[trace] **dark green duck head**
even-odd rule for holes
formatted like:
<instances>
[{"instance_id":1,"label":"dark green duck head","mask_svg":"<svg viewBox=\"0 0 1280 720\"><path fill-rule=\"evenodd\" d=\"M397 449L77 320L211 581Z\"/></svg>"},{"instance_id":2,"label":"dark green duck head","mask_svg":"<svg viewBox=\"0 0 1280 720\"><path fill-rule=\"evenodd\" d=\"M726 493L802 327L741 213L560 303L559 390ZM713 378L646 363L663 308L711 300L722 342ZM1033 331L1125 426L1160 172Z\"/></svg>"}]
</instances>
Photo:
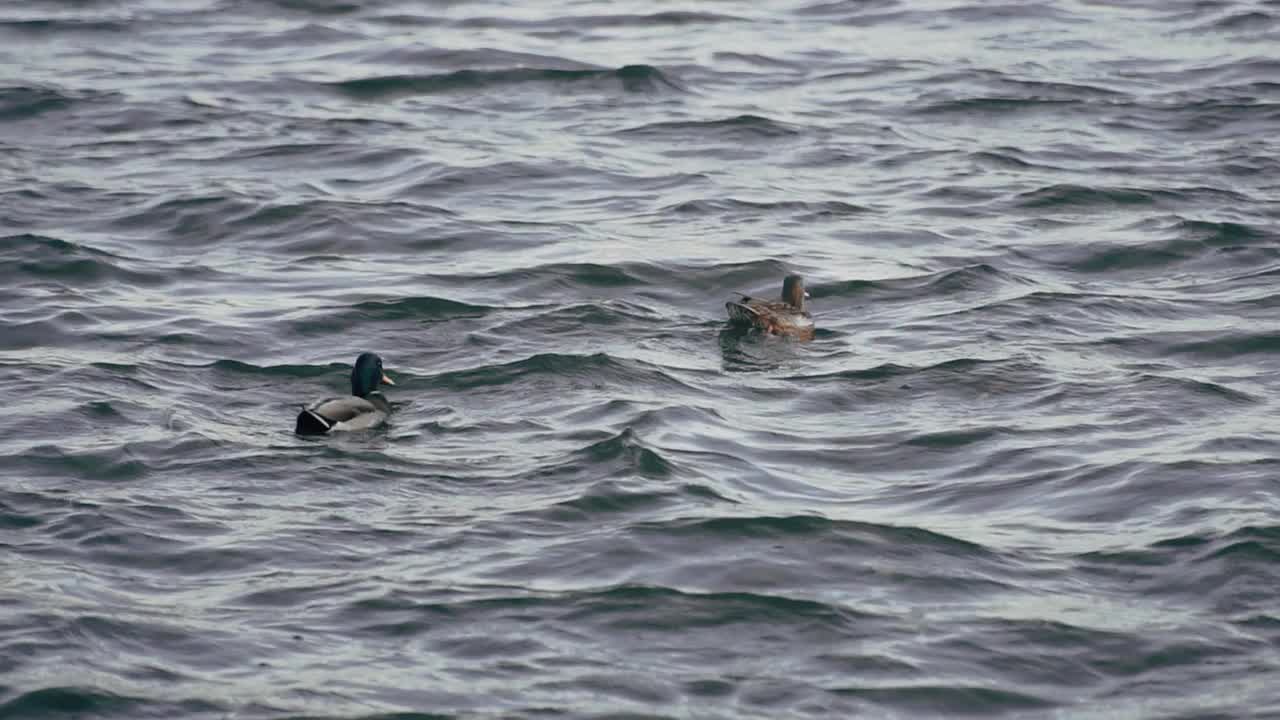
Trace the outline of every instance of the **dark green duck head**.
<instances>
[{"instance_id":1,"label":"dark green duck head","mask_svg":"<svg viewBox=\"0 0 1280 720\"><path fill-rule=\"evenodd\" d=\"M378 389L380 384L395 385L393 381L385 374L381 357L374 353L365 352L358 357L352 371L351 379L352 395L359 397L365 397Z\"/></svg>"}]
</instances>

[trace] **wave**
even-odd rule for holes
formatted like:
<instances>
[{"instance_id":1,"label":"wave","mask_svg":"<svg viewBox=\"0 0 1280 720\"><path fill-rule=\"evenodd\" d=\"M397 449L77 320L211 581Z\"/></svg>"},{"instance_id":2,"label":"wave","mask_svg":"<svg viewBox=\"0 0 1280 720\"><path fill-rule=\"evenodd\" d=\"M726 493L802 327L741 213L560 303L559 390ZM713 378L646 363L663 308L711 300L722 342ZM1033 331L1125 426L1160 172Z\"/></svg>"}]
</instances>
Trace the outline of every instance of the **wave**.
<instances>
[{"instance_id":1,"label":"wave","mask_svg":"<svg viewBox=\"0 0 1280 720\"><path fill-rule=\"evenodd\" d=\"M521 475L556 495L563 495L566 488L574 488L572 496L535 509L515 513L516 516L534 518L539 522L566 523L597 522L605 515L650 510L696 496L704 499L709 495L715 497L714 491L682 485L653 485L653 481L663 482L673 479L682 468L663 451L642 441L630 427L560 456L539 461L536 468ZM598 435L602 433L592 431L583 434Z\"/></svg>"},{"instance_id":2,"label":"wave","mask_svg":"<svg viewBox=\"0 0 1280 720\"><path fill-rule=\"evenodd\" d=\"M22 120L70 107L80 99L77 95L46 87L15 86L0 88L0 122Z\"/></svg>"},{"instance_id":3,"label":"wave","mask_svg":"<svg viewBox=\"0 0 1280 720\"><path fill-rule=\"evenodd\" d=\"M610 516L647 512L666 506L673 506L691 498L692 493L685 492L683 488L660 491L654 490L630 490L621 480L634 472L653 475L653 470L646 470L647 462L643 462L641 467L634 471L626 469L613 473L618 476L619 480L604 480L593 483L577 497L556 503L551 507L535 514L540 518L548 522L595 524Z\"/></svg>"},{"instance_id":4,"label":"wave","mask_svg":"<svg viewBox=\"0 0 1280 720\"><path fill-rule=\"evenodd\" d=\"M65 110L91 109L106 113L110 101L120 100L120 95L109 92L93 90L71 90L67 88L45 85L0 87L0 123L13 122L39 118ZM101 124L95 128L110 131L111 127Z\"/></svg>"},{"instance_id":5,"label":"wave","mask_svg":"<svg viewBox=\"0 0 1280 720\"><path fill-rule=\"evenodd\" d=\"M17 34L91 33L118 34L127 33L135 27L131 22L120 20L77 18L33 18L20 20L12 19L0 20L0 32L8 31Z\"/></svg>"},{"instance_id":6,"label":"wave","mask_svg":"<svg viewBox=\"0 0 1280 720\"><path fill-rule=\"evenodd\" d=\"M115 447L102 450L74 451L52 446L37 446L18 456L10 456L5 459L10 467L20 468L31 477L75 478L97 482L125 482L137 480L147 476L152 469L145 462L123 447Z\"/></svg>"},{"instance_id":7,"label":"wave","mask_svg":"<svg viewBox=\"0 0 1280 720\"><path fill-rule=\"evenodd\" d=\"M922 116L951 115L986 115L1002 117L1021 111L1039 111L1057 113L1079 104L1080 100L1025 97L973 97L945 101L927 102L913 111Z\"/></svg>"},{"instance_id":8,"label":"wave","mask_svg":"<svg viewBox=\"0 0 1280 720\"><path fill-rule=\"evenodd\" d=\"M1172 208L1180 208L1191 202L1202 199L1216 203L1227 202L1247 202L1248 198L1238 192L1208 187L1146 189L1131 187L1093 187L1064 183L1056 184L1018 194L1014 199L1014 205L1019 208L1041 210L1062 208L1072 210L1114 207L1118 208L1140 206L1168 206Z\"/></svg>"},{"instance_id":9,"label":"wave","mask_svg":"<svg viewBox=\"0 0 1280 720\"><path fill-rule=\"evenodd\" d=\"M728 212L744 212L753 214L778 212L799 214L804 217L841 217L847 215L870 212L869 208L841 201L791 201L757 202L741 200L733 198L717 198L685 201L662 209L666 212L689 214L712 214Z\"/></svg>"},{"instance_id":10,"label":"wave","mask_svg":"<svg viewBox=\"0 0 1280 720\"><path fill-rule=\"evenodd\" d=\"M224 706L205 700L170 701L151 698L123 695L89 687L60 686L42 688L25 692L0 705L0 717L6 720L37 717L51 717L72 715L84 717L193 717L225 713L228 709Z\"/></svg>"},{"instance_id":11,"label":"wave","mask_svg":"<svg viewBox=\"0 0 1280 720\"><path fill-rule=\"evenodd\" d=\"M365 62L395 65L407 65L419 70L425 67L436 67L475 71L505 71L516 68L536 68L546 70L559 70L609 72L608 68L559 56L488 47L448 48L408 46L380 50L374 54L361 53L352 57Z\"/></svg>"},{"instance_id":12,"label":"wave","mask_svg":"<svg viewBox=\"0 0 1280 720\"><path fill-rule=\"evenodd\" d=\"M221 359L204 366L219 373L231 376L246 376L270 379L309 378L328 376L336 370L349 369L349 365L335 362L324 365L301 365L289 364L261 366L233 359Z\"/></svg>"},{"instance_id":13,"label":"wave","mask_svg":"<svg viewBox=\"0 0 1280 720\"><path fill-rule=\"evenodd\" d=\"M430 297L411 297L390 300L361 302L351 307L351 311L362 320L384 320L417 319L444 320L462 317L481 317L492 311L491 307L471 304L442 298Z\"/></svg>"},{"instance_id":14,"label":"wave","mask_svg":"<svg viewBox=\"0 0 1280 720\"><path fill-rule=\"evenodd\" d=\"M756 67L773 68L802 69L802 64L758 53L738 52L722 52L713 53L713 59L718 62L735 63Z\"/></svg>"},{"instance_id":15,"label":"wave","mask_svg":"<svg viewBox=\"0 0 1280 720\"><path fill-rule=\"evenodd\" d=\"M390 75L327 83L326 86L351 97L364 100L377 100L409 95L478 91L515 85L534 85L547 84L570 90L576 84L585 83L595 87L604 82L630 93L646 93L658 91L682 91L681 86L657 68L649 65L629 65L614 69L569 69L515 68L499 70L459 70L443 74L425 75Z\"/></svg>"},{"instance_id":16,"label":"wave","mask_svg":"<svg viewBox=\"0 0 1280 720\"><path fill-rule=\"evenodd\" d=\"M311 14L325 16L337 16L354 14L364 7L359 3L340 0L269 0L265 3L285 11Z\"/></svg>"},{"instance_id":17,"label":"wave","mask_svg":"<svg viewBox=\"0 0 1280 720\"><path fill-rule=\"evenodd\" d=\"M248 49L260 54L266 51L282 49L296 49L305 52L312 52L316 49L338 44L372 40L370 36L360 32L350 26L338 28L319 22L311 22L301 25L296 25L274 32L266 32L262 26L248 27L242 32L229 32L220 37L219 44L224 47L236 47Z\"/></svg>"},{"instance_id":18,"label":"wave","mask_svg":"<svg viewBox=\"0 0 1280 720\"><path fill-rule=\"evenodd\" d=\"M254 212L255 204L235 194L210 193L206 194L182 194L175 196L145 199L132 206L116 211L107 226L119 231L150 231L163 230L171 237L179 239L184 245L214 243L232 235L222 226L230 219Z\"/></svg>"},{"instance_id":19,"label":"wave","mask_svg":"<svg viewBox=\"0 0 1280 720\"><path fill-rule=\"evenodd\" d=\"M623 461L627 469L645 477L663 478L671 476L673 472L673 465L656 451L640 442L635 433L628 428L614 437L595 443L579 452L581 458L593 464Z\"/></svg>"},{"instance_id":20,"label":"wave","mask_svg":"<svg viewBox=\"0 0 1280 720\"><path fill-rule=\"evenodd\" d=\"M1206 601L1238 603L1245 598L1265 594L1267 586L1279 579L1274 569L1280 557L1280 527L1265 525L1247 525L1226 533L1200 532L1184 533L1134 549L1092 551L1078 554L1075 559L1082 570L1098 577L1121 578L1132 586L1168 597L1184 597L1197 604Z\"/></svg>"},{"instance_id":21,"label":"wave","mask_svg":"<svg viewBox=\"0 0 1280 720\"><path fill-rule=\"evenodd\" d=\"M994 557L980 545L940 533L916 527L838 520L812 515L773 516L769 515L751 515L688 519L643 523L633 526L635 531L644 534L657 534L674 539L682 538L702 542L747 542L776 543L781 541L810 539L832 544L849 552L863 553L873 550L891 555L916 555L924 551L967 557Z\"/></svg>"},{"instance_id":22,"label":"wave","mask_svg":"<svg viewBox=\"0 0 1280 720\"><path fill-rule=\"evenodd\" d=\"M449 22L456 27L472 29L485 28L500 28L548 31L576 35L582 35L584 30L619 28L707 25L747 22L743 17L717 13L692 11L661 11L652 13L585 14L581 15L555 16L544 19L529 20L503 17L467 17Z\"/></svg>"},{"instance_id":23,"label":"wave","mask_svg":"<svg viewBox=\"0 0 1280 720\"><path fill-rule=\"evenodd\" d=\"M589 354L540 353L517 361L443 373L431 378L430 385L444 390L461 391L512 385L528 381L540 383L548 382L605 384L621 387L645 387L700 395L701 391L674 377L658 366L643 361L621 358L602 353Z\"/></svg>"},{"instance_id":24,"label":"wave","mask_svg":"<svg viewBox=\"0 0 1280 720\"><path fill-rule=\"evenodd\" d=\"M1018 3L985 3L963 4L948 8L941 12L946 17L969 22L991 24L1013 20L1034 20L1038 22L1054 21L1066 24L1086 22L1083 18L1079 18L1073 13L1053 3L1037 2L1020 2Z\"/></svg>"},{"instance_id":25,"label":"wave","mask_svg":"<svg viewBox=\"0 0 1280 720\"><path fill-rule=\"evenodd\" d=\"M802 628L808 634L823 630L850 631L858 621L877 621L878 616L836 605L759 592L689 592L662 586L623 583L610 587L545 594L521 593L518 597L500 593L492 597L472 598L463 597L453 602L422 602L396 595L350 604L346 614L363 625L360 629L376 636L390 632L403 636L405 628L398 623L391 625L379 622L379 616L394 618L409 612L419 617L438 615L464 617L480 622L485 616L497 622L513 612L524 612L537 616L567 612L581 625L616 632L647 630L666 635L702 629L767 622L774 628ZM420 621L408 634L430 632L432 625ZM668 617L670 621L654 627L652 617Z\"/></svg>"},{"instance_id":26,"label":"wave","mask_svg":"<svg viewBox=\"0 0 1280 720\"><path fill-rule=\"evenodd\" d=\"M470 318L483 318L499 309L492 306L474 304L438 297L418 296L381 300L366 300L347 305L314 307L303 317L287 321L289 331L303 337L327 335L347 329L371 327L379 323L390 323L402 326L405 321L420 323L445 322Z\"/></svg>"},{"instance_id":27,"label":"wave","mask_svg":"<svg viewBox=\"0 0 1280 720\"><path fill-rule=\"evenodd\" d=\"M1079 253L1082 257L1058 262L1061 266L1070 271L1089 274L1152 269L1159 269L1176 264L1203 259L1221 259L1221 248L1217 249L1200 240L1169 240L1146 243L1137 246L1097 243ZM1258 252L1226 258L1230 263L1253 265L1260 261L1273 260L1280 256L1273 248L1260 248Z\"/></svg>"},{"instance_id":28,"label":"wave","mask_svg":"<svg viewBox=\"0 0 1280 720\"><path fill-rule=\"evenodd\" d=\"M1061 706L1060 702L1026 692L977 686L947 686L908 684L897 686L841 686L831 690L834 694L866 700L879 707L892 708L912 714L922 713L947 715L955 712L956 707L975 714L998 714L1021 711L1046 710Z\"/></svg>"},{"instance_id":29,"label":"wave","mask_svg":"<svg viewBox=\"0 0 1280 720\"><path fill-rule=\"evenodd\" d=\"M1202 406L1205 401L1215 406L1222 404L1226 406L1239 405L1254 405L1266 402L1264 398L1213 381L1145 373L1140 373L1137 378L1138 387L1156 397L1162 396L1168 398L1194 396L1196 401L1188 403L1197 406L1199 412L1211 412L1208 406Z\"/></svg>"},{"instance_id":30,"label":"wave","mask_svg":"<svg viewBox=\"0 0 1280 720\"><path fill-rule=\"evenodd\" d=\"M1203 88L1245 82L1273 82L1280 72L1280 60L1267 55L1262 56L1234 57L1219 56L1204 64L1194 65L1180 63L1166 69L1166 64L1162 63L1147 70L1141 74L1145 80L1159 83L1166 88Z\"/></svg>"},{"instance_id":31,"label":"wave","mask_svg":"<svg viewBox=\"0 0 1280 720\"><path fill-rule=\"evenodd\" d=\"M387 166L398 166L417 153L417 149L402 147L371 147L366 142L269 142L265 144L238 148L208 162L212 164L227 164L258 166L268 171L278 168L281 162L288 162L292 167L339 168L349 172L356 168L375 168ZM295 129L300 133L322 131L326 128L303 125Z\"/></svg>"},{"instance_id":32,"label":"wave","mask_svg":"<svg viewBox=\"0 0 1280 720\"><path fill-rule=\"evenodd\" d=\"M1016 435L1018 431L1014 428L1002 426L985 426L971 428L948 430L917 434L905 440L902 445L940 451L965 450L971 445L982 444L995 439Z\"/></svg>"},{"instance_id":33,"label":"wave","mask_svg":"<svg viewBox=\"0 0 1280 720\"><path fill-rule=\"evenodd\" d=\"M444 287L481 291L494 291L511 298L531 298L540 303L564 296L567 288L576 288L592 292L595 305L609 299L608 311L642 315L648 312L642 305L646 299L657 298L684 305L695 299L699 302L715 299L721 303L734 292L752 290L759 284L767 284L769 294L776 294L779 281L791 269L785 262L767 259L738 263L622 262L610 264L589 262L553 263L523 267L492 273L438 274L423 275L423 281Z\"/></svg>"},{"instance_id":34,"label":"wave","mask_svg":"<svg viewBox=\"0 0 1280 720\"><path fill-rule=\"evenodd\" d=\"M1030 285L1031 281L1017 274L1002 270L986 263L937 271L932 273L871 281L853 280L830 283L818 283L809 288L814 298L835 297L854 297L869 296L879 299L902 299L915 300L982 291L993 291L1001 287Z\"/></svg>"},{"instance_id":35,"label":"wave","mask_svg":"<svg viewBox=\"0 0 1280 720\"><path fill-rule=\"evenodd\" d=\"M1197 339L1180 341L1172 340L1162 344L1163 352L1209 359L1219 359L1234 358L1253 355L1267 355L1280 353L1280 332L1263 331L1237 331L1198 333L1191 334Z\"/></svg>"},{"instance_id":36,"label":"wave","mask_svg":"<svg viewBox=\"0 0 1280 720\"><path fill-rule=\"evenodd\" d=\"M1274 33L1280 26L1280 18L1273 14L1260 10L1232 12L1213 20L1177 31L1180 34L1192 34L1200 36L1206 33L1221 33L1230 35L1236 39L1263 36L1258 39L1274 39Z\"/></svg>"},{"instance_id":37,"label":"wave","mask_svg":"<svg viewBox=\"0 0 1280 720\"><path fill-rule=\"evenodd\" d=\"M625 136L694 137L730 140L737 139L774 138L796 136L802 132L799 128L758 115L740 115L726 119L706 121L684 121L651 123L621 130L617 133Z\"/></svg>"},{"instance_id":38,"label":"wave","mask_svg":"<svg viewBox=\"0 0 1280 720\"><path fill-rule=\"evenodd\" d=\"M75 288L118 283L147 287L157 287L177 282L212 277L215 273L203 266L189 266L184 269L171 267L143 270L136 268L149 264L59 238L32 234L0 236L0 282L11 285L31 281L56 281Z\"/></svg>"},{"instance_id":39,"label":"wave","mask_svg":"<svg viewBox=\"0 0 1280 720\"><path fill-rule=\"evenodd\" d=\"M1017 253L1038 263L1075 273L1094 274L1129 272L1147 270L1164 272L1170 265L1195 264L1201 267L1221 268L1274 262L1280 255L1272 246L1272 235L1255 225L1233 222L1189 220L1176 215L1144 220L1133 228L1143 230L1143 236L1167 235L1161 239L1125 243L1100 241L1080 243L1047 244Z\"/></svg>"},{"instance_id":40,"label":"wave","mask_svg":"<svg viewBox=\"0 0 1280 720\"><path fill-rule=\"evenodd\" d=\"M1208 221L1179 218L1176 223L1175 232L1195 238L1211 247L1231 250L1247 246L1272 242L1276 236L1257 227L1249 224L1228 221Z\"/></svg>"},{"instance_id":41,"label":"wave","mask_svg":"<svg viewBox=\"0 0 1280 720\"><path fill-rule=\"evenodd\" d=\"M1069 332L1083 332L1100 327L1110 329L1123 324L1146 329L1156 320L1177 320L1191 313L1203 312L1203 307L1192 301L1183 299L1176 300L1139 295L1058 292L1038 290L1024 294L983 303L967 308L940 313L937 317L955 320L965 318L973 322L988 323L999 320L1017 322L1028 327L1039 326L1042 331Z\"/></svg>"},{"instance_id":42,"label":"wave","mask_svg":"<svg viewBox=\"0 0 1280 720\"><path fill-rule=\"evenodd\" d=\"M530 307L507 313L511 317L487 329L487 333L513 336L538 337L566 337L599 333L601 328L615 327L640 323L651 327L669 323L671 319L640 303L623 300L611 300L600 302L584 303L558 307Z\"/></svg>"},{"instance_id":43,"label":"wave","mask_svg":"<svg viewBox=\"0 0 1280 720\"><path fill-rule=\"evenodd\" d=\"M1019 156L1021 152L1014 148L998 148L970 153L969 157L976 163L988 167L1018 170L1026 170L1035 168L1046 169L1057 169L1050 166L1030 162Z\"/></svg>"},{"instance_id":44,"label":"wave","mask_svg":"<svg viewBox=\"0 0 1280 720\"><path fill-rule=\"evenodd\" d=\"M916 393L937 390L954 391L964 389L985 394L1024 393L1048 386L1053 383L1052 377L1044 367L1022 358L989 359L971 358L956 358L928 365L914 366L886 363L860 369L851 369L819 374L788 376L787 379L812 383L836 381L842 386L849 381L860 383L879 383L890 382L900 386L905 380Z\"/></svg>"},{"instance_id":45,"label":"wave","mask_svg":"<svg viewBox=\"0 0 1280 720\"><path fill-rule=\"evenodd\" d=\"M596 28L623 27L676 26L748 22L746 18L727 14L695 11L661 11L647 14L620 14L577 16L552 19L544 22L548 24L560 24L564 22L570 22L575 25Z\"/></svg>"},{"instance_id":46,"label":"wave","mask_svg":"<svg viewBox=\"0 0 1280 720\"><path fill-rule=\"evenodd\" d=\"M652 13L626 13L553 16L542 19L528 19L517 17L483 16L470 16L455 18L433 15L390 13L371 17L369 21L383 24L456 28L468 30L503 29L553 34L557 37L581 37L589 31L617 28L714 25L725 23L749 22L745 17L716 13L692 11L661 11Z\"/></svg>"},{"instance_id":47,"label":"wave","mask_svg":"<svg viewBox=\"0 0 1280 720\"><path fill-rule=\"evenodd\" d=\"M406 238L404 226L456 217L452 211L426 203L394 200L380 203L332 199L312 199L296 202L263 202L235 194L213 194L202 196L173 196L149 199L115 212L108 225L118 231L158 233L173 241L169 246L195 249L225 241L237 241L242 248L253 248L256 253L304 256L368 253L373 248L399 247L401 243L418 242L417 238Z\"/></svg>"}]
</instances>

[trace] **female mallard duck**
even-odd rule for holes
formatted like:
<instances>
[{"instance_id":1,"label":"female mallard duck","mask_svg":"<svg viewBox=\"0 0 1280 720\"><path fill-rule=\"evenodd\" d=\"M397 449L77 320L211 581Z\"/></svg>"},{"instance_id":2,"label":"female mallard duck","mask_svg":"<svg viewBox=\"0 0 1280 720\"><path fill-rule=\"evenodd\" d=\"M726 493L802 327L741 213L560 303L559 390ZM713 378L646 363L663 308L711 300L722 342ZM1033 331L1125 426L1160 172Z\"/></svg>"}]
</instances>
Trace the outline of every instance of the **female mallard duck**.
<instances>
[{"instance_id":1,"label":"female mallard duck","mask_svg":"<svg viewBox=\"0 0 1280 720\"><path fill-rule=\"evenodd\" d=\"M378 391L379 383L396 384L383 372L383 361L376 353L365 352L358 357L352 371L351 378L351 396L322 399L306 406L297 417L295 433L305 435L325 434L334 431L371 429L383 424L390 412L388 400Z\"/></svg>"},{"instance_id":2,"label":"female mallard duck","mask_svg":"<svg viewBox=\"0 0 1280 720\"><path fill-rule=\"evenodd\" d=\"M726 305L730 321L734 325L749 327L766 334L787 335L802 339L811 339L814 334L814 324L811 316L805 309L805 299L810 295L805 291L802 276L792 274L785 277L780 301L769 301L745 296L739 301L728 301Z\"/></svg>"}]
</instances>

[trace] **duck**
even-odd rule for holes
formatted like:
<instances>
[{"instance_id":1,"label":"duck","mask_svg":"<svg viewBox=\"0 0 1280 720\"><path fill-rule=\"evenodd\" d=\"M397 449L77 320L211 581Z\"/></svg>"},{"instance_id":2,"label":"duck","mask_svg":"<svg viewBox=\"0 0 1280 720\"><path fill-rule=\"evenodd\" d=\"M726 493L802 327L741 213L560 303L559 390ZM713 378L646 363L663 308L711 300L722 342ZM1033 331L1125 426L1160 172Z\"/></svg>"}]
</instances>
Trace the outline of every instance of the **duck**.
<instances>
[{"instance_id":1,"label":"duck","mask_svg":"<svg viewBox=\"0 0 1280 720\"><path fill-rule=\"evenodd\" d=\"M780 301L770 301L743 295L740 301L730 301L726 303L730 324L756 330L764 334L788 336L807 340L814 336L814 321L805 308L805 300L810 294L805 290L803 278L797 274L791 274L784 279Z\"/></svg>"},{"instance_id":2,"label":"duck","mask_svg":"<svg viewBox=\"0 0 1280 720\"><path fill-rule=\"evenodd\" d=\"M385 423L391 409L388 401L378 390L380 384L395 385L394 381L384 373L382 357L375 353L367 352L358 355L351 373L351 395L318 400L304 407L297 417L295 432L300 435L322 435L337 431L364 430L378 427Z\"/></svg>"}]
</instances>

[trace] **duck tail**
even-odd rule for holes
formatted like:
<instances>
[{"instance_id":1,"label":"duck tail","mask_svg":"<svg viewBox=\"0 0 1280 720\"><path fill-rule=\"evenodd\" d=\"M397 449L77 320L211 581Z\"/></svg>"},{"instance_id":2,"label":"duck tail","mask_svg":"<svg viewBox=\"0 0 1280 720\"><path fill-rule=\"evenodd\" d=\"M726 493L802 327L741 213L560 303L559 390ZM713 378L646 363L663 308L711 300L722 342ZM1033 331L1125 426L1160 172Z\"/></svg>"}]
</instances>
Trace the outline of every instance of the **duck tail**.
<instances>
[{"instance_id":1,"label":"duck tail","mask_svg":"<svg viewBox=\"0 0 1280 720\"><path fill-rule=\"evenodd\" d=\"M756 325L759 315L758 311L746 304L729 300L725 305L731 323L745 325Z\"/></svg>"},{"instance_id":2,"label":"duck tail","mask_svg":"<svg viewBox=\"0 0 1280 720\"><path fill-rule=\"evenodd\" d=\"M304 408L298 415L296 423L295 432L301 435L310 435L327 434L332 427L332 424L322 416L310 409Z\"/></svg>"}]
</instances>

